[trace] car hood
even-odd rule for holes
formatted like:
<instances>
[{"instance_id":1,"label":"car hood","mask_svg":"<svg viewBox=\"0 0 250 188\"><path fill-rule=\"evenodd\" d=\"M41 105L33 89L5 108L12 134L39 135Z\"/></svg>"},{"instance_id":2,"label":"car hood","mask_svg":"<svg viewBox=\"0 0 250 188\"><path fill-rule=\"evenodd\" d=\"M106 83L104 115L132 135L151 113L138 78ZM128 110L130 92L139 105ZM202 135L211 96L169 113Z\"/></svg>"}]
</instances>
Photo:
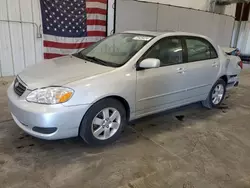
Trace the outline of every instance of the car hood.
<instances>
[{"instance_id":1,"label":"car hood","mask_svg":"<svg viewBox=\"0 0 250 188\"><path fill-rule=\"evenodd\" d=\"M33 89L50 86L54 86L63 85L77 80L94 76L114 70L116 68L101 65L90 62L77 58L73 56L64 56L66 57L55 58L57 59L47 60L42 63L37 64L26 69L18 75L21 80L27 85L29 89Z\"/></svg>"}]
</instances>

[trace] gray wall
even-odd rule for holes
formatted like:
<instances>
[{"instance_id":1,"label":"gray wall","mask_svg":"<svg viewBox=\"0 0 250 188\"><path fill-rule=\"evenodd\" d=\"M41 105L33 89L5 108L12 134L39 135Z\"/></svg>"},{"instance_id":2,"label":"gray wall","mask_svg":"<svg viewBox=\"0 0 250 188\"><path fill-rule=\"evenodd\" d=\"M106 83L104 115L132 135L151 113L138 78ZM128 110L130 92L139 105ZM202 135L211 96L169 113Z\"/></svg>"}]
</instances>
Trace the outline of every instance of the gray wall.
<instances>
[{"instance_id":1,"label":"gray wall","mask_svg":"<svg viewBox=\"0 0 250 188\"><path fill-rule=\"evenodd\" d=\"M224 46L230 46L231 39L233 30L234 18L229 16L216 14L207 12L184 8L167 5L129 0L116 0L116 19L115 28L116 32L121 32L127 30L143 30L162 31L166 31L170 30L196 33L208 36L215 40L219 45Z\"/></svg>"}]
</instances>

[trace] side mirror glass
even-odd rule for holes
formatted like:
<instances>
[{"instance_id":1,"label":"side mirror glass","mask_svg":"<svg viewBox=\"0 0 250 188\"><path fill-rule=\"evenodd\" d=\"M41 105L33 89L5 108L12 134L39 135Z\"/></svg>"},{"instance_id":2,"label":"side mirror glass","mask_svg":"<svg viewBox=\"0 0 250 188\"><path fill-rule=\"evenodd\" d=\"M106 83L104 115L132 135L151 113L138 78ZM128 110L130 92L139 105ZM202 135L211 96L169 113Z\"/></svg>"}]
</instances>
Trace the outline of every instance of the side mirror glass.
<instances>
[{"instance_id":1,"label":"side mirror glass","mask_svg":"<svg viewBox=\"0 0 250 188\"><path fill-rule=\"evenodd\" d=\"M156 68L160 67L160 60L158 59L152 58L149 58L142 60L139 65L140 68L147 69Z\"/></svg>"}]
</instances>

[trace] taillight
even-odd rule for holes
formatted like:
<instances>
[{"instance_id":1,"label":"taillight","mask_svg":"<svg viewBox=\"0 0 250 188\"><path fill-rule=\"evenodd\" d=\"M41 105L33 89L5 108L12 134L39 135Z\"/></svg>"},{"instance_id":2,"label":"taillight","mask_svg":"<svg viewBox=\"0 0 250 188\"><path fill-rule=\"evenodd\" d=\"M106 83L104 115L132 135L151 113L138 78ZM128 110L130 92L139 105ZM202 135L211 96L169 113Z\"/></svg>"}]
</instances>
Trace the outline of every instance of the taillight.
<instances>
[{"instance_id":1,"label":"taillight","mask_svg":"<svg viewBox=\"0 0 250 188\"><path fill-rule=\"evenodd\" d=\"M242 70L243 68L243 62L241 61L237 63L239 64L237 65L239 65Z\"/></svg>"}]
</instances>

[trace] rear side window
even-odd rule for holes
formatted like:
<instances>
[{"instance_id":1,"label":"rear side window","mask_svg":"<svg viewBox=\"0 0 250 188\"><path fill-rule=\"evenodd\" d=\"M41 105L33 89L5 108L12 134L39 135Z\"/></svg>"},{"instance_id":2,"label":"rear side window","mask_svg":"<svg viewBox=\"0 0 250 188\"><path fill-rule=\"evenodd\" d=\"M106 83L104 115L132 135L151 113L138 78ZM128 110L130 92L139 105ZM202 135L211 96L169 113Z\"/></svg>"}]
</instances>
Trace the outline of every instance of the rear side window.
<instances>
[{"instance_id":1,"label":"rear side window","mask_svg":"<svg viewBox=\"0 0 250 188\"><path fill-rule=\"evenodd\" d=\"M218 56L214 48L209 42L204 39L198 38L187 38L186 40L187 52L188 62L191 62L205 60L217 58Z\"/></svg>"}]
</instances>

